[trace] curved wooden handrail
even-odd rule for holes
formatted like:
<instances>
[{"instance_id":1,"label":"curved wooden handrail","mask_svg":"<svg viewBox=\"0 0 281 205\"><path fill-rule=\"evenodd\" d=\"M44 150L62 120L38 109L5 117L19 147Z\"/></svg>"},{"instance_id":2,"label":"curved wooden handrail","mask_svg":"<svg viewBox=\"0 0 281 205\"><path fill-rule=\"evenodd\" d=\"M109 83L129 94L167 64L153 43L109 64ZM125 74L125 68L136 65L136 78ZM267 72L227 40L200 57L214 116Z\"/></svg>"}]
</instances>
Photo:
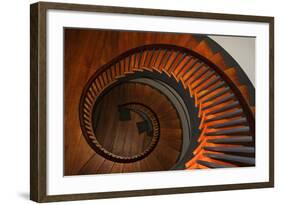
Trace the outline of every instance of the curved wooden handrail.
<instances>
[{"instance_id":1,"label":"curved wooden handrail","mask_svg":"<svg viewBox=\"0 0 281 205\"><path fill-rule=\"evenodd\" d=\"M94 137L90 138L86 137L86 139L93 149L102 156L110 160L122 163L129 163L137 161L142 159L149 155L154 149L156 146L159 140L160 132L160 125L159 120L157 116L153 110L152 110L147 106L140 103L136 103L132 102L128 103L120 105L120 106L129 108L132 110L139 112L144 112L149 118L149 119L152 123L152 139L148 147L142 152L133 156L120 156L108 151L104 148L102 146L99 142L94 136L95 136L94 130L89 127L89 129L87 129L84 125L83 129L86 129L86 131L89 135ZM87 126L91 126L92 124L91 120L89 115L89 125Z\"/></svg>"},{"instance_id":2,"label":"curved wooden handrail","mask_svg":"<svg viewBox=\"0 0 281 205\"><path fill-rule=\"evenodd\" d=\"M87 89L101 74L109 69L114 65L131 55L135 55L135 60L134 64L136 64L136 55L143 51L155 49L155 50L160 49L165 49L184 53L200 60L210 68L212 69L226 82L240 102L243 110L249 123L251 135L255 138L255 120L254 115L248 103L241 92L235 84L228 75L215 64L207 58L192 50L187 48L174 45L166 44L150 44L148 45L144 45L139 47L133 48L127 51L116 57L106 64L101 67L89 80L83 90L80 101L80 112L81 110L81 106L82 100L86 95ZM81 116L81 111L80 114Z\"/></svg>"},{"instance_id":3,"label":"curved wooden handrail","mask_svg":"<svg viewBox=\"0 0 281 205\"><path fill-rule=\"evenodd\" d=\"M109 87L114 86L118 83L126 81L127 77L132 74L137 78L137 74L145 71L152 72L163 77L163 73L167 77L174 78L177 82L181 82L185 89L195 100L195 106L199 106L199 115L201 122L199 129L202 129L200 136L197 140L199 144L193 152L194 157L185 164L186 168L206 168L206 166L240 166L236 163L233 164L220 161L220 164L212 163L216 160L211 158L222 157L220 156L209 155L214 153L211 149L221 150L223 149L206 142L209 136L235 134L250 135L253 143L251 146L255 144L255 122L254 115L246 99L235 83L224 71L210 60L192 50L174 45L160 44L151 44L131 49L113 59L108 63L101 67L90 79L84 88L80 101L79 111L81 128L89 144L101 155L117 162L133 162L143 158L148 155L135 156L130 158L117 156L103 149L95 137L91 121L91 117L94 106L99 99ZM240 113L244 115L247 120L244 127L230 130L221 130L213 131L211 126L208 125L210 116L206 110L229 100L234 100L239 103L238 110L229 114L236 116ZM224 88L211 97L205 98L200 98L200 93L215 83L218 83L215 87L219 84L218 82L223 82ZM158 60L159 55L154 59L154 55L157 51L163 53ZM220 99L214 101L221 93L228 93ZM182 64L175 59L179 56L183 59ZM197 80L200 75L204 75L203 79ZM204 68L201 72L197 73L200 68ZM233 157L227 158L226 160L234 159ZM212 104L203 104L208 101ZM251 162L255 159L251 157ZM230 123L238 123L234 121ZM197 81L195 85L192 84ZM228 124L221 124L224 126Z\"/></svg>"}]
</instances>

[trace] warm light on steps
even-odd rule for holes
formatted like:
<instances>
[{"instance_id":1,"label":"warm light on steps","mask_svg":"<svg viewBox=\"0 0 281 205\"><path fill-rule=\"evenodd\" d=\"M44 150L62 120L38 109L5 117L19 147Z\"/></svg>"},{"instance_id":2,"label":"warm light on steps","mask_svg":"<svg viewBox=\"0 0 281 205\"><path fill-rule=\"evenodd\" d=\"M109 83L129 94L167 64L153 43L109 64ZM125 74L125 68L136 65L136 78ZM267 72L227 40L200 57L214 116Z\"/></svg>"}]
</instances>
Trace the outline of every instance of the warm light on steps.
<instances>
[{"instance_id":1,"label":"warm light on steps","mask_svg":"<svg viewBox=\"0 0 281 205\"><path fill-rule=\"evenodd\" d=\"M174 78L179 84L179 81L195 100L195 106L199 108L199 117L201 117L201 122L199 127L201 130L201 134L198 140L201 143L194 152L194 158L186 164L186 168L208 168L207 164L202 164L203 161L211 163L210 166L219 166L219 164L227 166L234 166L233 164L222 161L218 159L212 159L205 155L210 152L202 148L207 146L216 147L217 143L210 143L208 134L216 135L227 134L233 134L241 132L245 136L249 135L250 131L246 125L242 130L234 127L227 131L222 131L223 127L216 131L210 132L209 126L228 126L222 124L228 122L232 118L233 127L237 124L247 125L247 119L239 113L241 105L236 100L235 96L222 78L215 73L212 69L193 57L180 52L157 49L152 49L141 53L128 56L119 62L117 66L111 66L109 71L99 77L92 86L92 91L93 95L89 97L91 101L101 93L107 85L116 82L116 80L124 78L128 75L132 75L138 72L156 72L160 74L164 73L166 76ZM249 92L247 86L243 85L239 82L235 68L229 68L225 63L223 57L220 53L213 53L205 41L199 42L191 37L187 47L194 50L208 59L224 72L238 88L246 101L249 105ZM241 146L231 144L231 140L225 140L225 144L230 143L230 146ZM236 137L228 136L227 139L233 139L236 143L240 142L234 138ZM251 107L253 114L255 108ZM246 141L241 139L242 144ZM211 122L210 120L216 121L216 123ZM247 142L251 142L249 137ZM198 164L195 160L200 160Z\"/></svg>"}]
</instances>

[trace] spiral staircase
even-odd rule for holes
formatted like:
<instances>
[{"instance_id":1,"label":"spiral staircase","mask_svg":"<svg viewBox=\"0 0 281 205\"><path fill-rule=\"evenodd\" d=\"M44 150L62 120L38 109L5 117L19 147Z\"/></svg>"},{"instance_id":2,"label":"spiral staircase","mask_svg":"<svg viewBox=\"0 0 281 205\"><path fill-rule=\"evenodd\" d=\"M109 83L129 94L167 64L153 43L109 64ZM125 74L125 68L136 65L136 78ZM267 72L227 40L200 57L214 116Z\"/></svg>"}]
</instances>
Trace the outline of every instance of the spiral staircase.
<instances>
[{"instance_id":1,"label":"spiral staircase","mask_svg":"<svg viewBox=\"0 0 281 205\"><path fill-rule=\"evenodd\" d=\"M79 110L80 124L84 138L95 153L79 170L78 174L111 173L170 170L219 168L251 166L255 166L255 109L249 86L242 80L246 76L238 67L228 67L222 52L215 52L207 41L193 38L185 47L169 44L147 44L130 49L117 56L109 62L105 64L95 72L84 87L80 100Z\"/></svg>"}]
</instances>

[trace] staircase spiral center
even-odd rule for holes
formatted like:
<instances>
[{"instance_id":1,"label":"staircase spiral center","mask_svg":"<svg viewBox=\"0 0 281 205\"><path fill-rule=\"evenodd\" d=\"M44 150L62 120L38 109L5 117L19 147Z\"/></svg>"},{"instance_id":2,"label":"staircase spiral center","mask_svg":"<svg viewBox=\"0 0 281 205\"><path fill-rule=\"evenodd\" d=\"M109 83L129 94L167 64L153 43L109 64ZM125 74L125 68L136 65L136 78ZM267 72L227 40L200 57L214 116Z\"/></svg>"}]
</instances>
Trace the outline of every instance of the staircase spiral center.
<instances>
[{"instance_id":1,"label":"staircase spiral center","mask_svg":"<svg viewBox=\"0 0 281 205\"><path fill-rule=\"evenodd\" d=\"M101 154L108 159L119 162L129 162L141 160L150 154L155 148L159 140L161 126L161 119L167 115L171 114L176 116L175 111L169 100L158 90L144 83L132 82L127 81L113 86L102 93L92 107L91 118L92 129L94 138L90 136L86 139L93 149ZM163 114L163 110L167 110L167 113Z\"/></svg>"}]
</instances>

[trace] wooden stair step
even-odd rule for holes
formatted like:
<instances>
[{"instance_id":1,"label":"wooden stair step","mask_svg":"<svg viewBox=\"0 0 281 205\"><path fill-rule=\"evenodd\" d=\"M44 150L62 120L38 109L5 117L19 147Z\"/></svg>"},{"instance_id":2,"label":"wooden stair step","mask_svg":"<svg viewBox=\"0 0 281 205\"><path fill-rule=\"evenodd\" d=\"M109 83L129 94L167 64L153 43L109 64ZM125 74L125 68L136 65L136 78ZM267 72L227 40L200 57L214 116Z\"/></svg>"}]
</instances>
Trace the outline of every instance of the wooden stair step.
<instances>
[{"instance_id":1,"label":"wooden stair step","mask_svg":"<svg viewBox=\"0 0 281 205\"><path fill-rule=\"evenodd\" d=\"M225 87L221 89L221 90L214 94L209 97L206 98L208 99L203 99L205 100L201 103L206 103L211 101L225 94L230 91L230 88L229 87Z\"/></svg>"},{"instance_id":2,"label":"wooden stair step","mask_svg":"<svg viewBox=\"0 0 281 205\"><path fill-rule=\"evenodd\" d=\"M207 83L203 85L205 86L203 86L197 90L198 93L203 91L204 90L208 89L210 87L216 83L221 79L219 76L215 76L214 78L207 82L205 82Z\"/></svg>"},{"instance_id":3,"label":"wooden stair step","mask_svg":"<svg viewBox=\"0 0 281 205\"><path fill-rule=\"evenodd\" d=\"M253 141L253 137L251 136L232 136L228 138L220 138L212 139L208 139L207 142L217 144L227 144L244 143L248 143Z\"/></svg>"},{"instance_id":4,"label":"wooden stair step","mask_svg":"<svg viewBox=\"0 0 281 205\"><path fill-rule=\"evenodd\" d=\"M200 160L196 160L197 163L205 166L209 168L226 168L235 167L233 166L222 164L211 162Z\"/></svg>"},{"instance_id":5,"label":"wooden stair step","mask_svg":"<svg viewBox=\"0 0 281 205\"><path fill-rule=\"evenodd\" d=\"M201 72L199 72L204 66L205 68L205 64L201 63L196 63L199 65L195 66L194 67L194 68L192 72L190 72L186 79L184 77L183 79L187 81L191 81L192 78L193 80L194 76L195 78L197 74Z\"/></svg>"},{"instance_id":6,"label":"wooden stair step","mask_svg":"<svg viewBox=\"0 0 281 205\"><path fill-rule=\"evenodd\" d=\"M208 105L203 107L202 110L203 111L204 111L211 108L223 103L224 103L235 98L235 96L232 92L231 94L222 98L217 100L218 101L212 102L212 103Z\"/></svg>"},{"instance_id":7,"label":"wooden stair step","mask_svg":"<svg viewBox=\"0 0 281 205\"><path fill-rule=\"evenodd\" d=\"M147 67L151 67L151 65L153 61L154 57L155 59L156 50L154 47L150 52L149 58L146 65Z\"/></svg>"},{"instance_id":8,"label":"wooden stair step","mask_svg":"<svg viewBox=\"0 0 281 205\"><path fill-rule=\"evenodd\" d=\"M244 125L248 122L247 121L246 117L244 117L237 119L228 121L226 122L220 123L213 125L207 127L209 128L220 128L232 126L239 125Z\"/></svg>"},{"instance_id":9,"label":"wooden stair step","mask_svg":"<svg viewBox=\"0 0 281 205\"><path fill-rule=\"evenodd\" d=\"M160 122L160 127L165 128L179 129L181 128L181 124L179 120L177 119L172 121L170 120L166 120L162 121L164 120L159 120Z\"/></svg>"},{"instance_id":10,"label":"wooden stair step","mask_svg":"<svg viewBox=\"0 0 281 205\"><path fill-rule=\"evenodd\" d=\"M249 91L246 85L242 85L238 87L240 91L244 97L245 99L248 103L249 105L250 100L250 96Z\"/></svg>"},{"instance_id":11,"label":"wooden stair step","mask_svg":"<svg viewBox=\"0 0 281 205\"><path fill-rule=\"evenodd\" d=\"M142 171L141 168L140 163L138 160L137 162L129 163L124 163L122 172L125 173L138 172Z\"/></svg>"},{"instance_id":12,"label":"wooden stair step","mask_svg":"<svg viewBox=\"0 0 281 205\"><path fill-rule=\"evenodd\" d=\"M187 55L178 66L174 69L174 73L176 77L178 77L180 73L181 73L184 68L186 68L186 67L193 59L193 57L189 55Z\"/></svg>"},{"instance_id":13,"label":"wooden stair step","mask_svg":"<svg viewBox=\"0 0 281 205\"><path fill-rule=\"evenodd\" d=\"M134 66L137 67L141 68L146 67L145 64L146 60L145 62L145 59L149 52L148 50L143 50L145 49L141 50L135 57L137 58L134 60Z\"/></svg>"},{"instance_id":14,"label":"wooden stair step","mask_svg":"<svg viewBox=\"0 0 281 205\"><path fill-rule=\"evenodd\" d=\"M208 130L205 134L208 136L213 136L224 135L228 135L240 133L248 133L250 130L251 129L247 126L243 127L240 127L227 129L221 130L211 131L209 132Z\"/></svg>"},{"instance_id":15,"label":"wooden stair step","mask_svg":"<svg viewBox=\"0 0 281 205\"><path fill-rule=\"evenodd\" d=\"M187 56L187 53L183 53L179 59L174 66L173 70L172 68L171 71L172 72L174 72L179 66L179 65L183 63Z\"/></svg>"},{"instance_id":16,"label":"wooden stair step","mask_svg":"<svg viewBox=\"0 0 281 205\"><path fill-rule=\"evenodd\" d=\"M177 83L181 83L180 79L176 77L174 73L172 71L171 74L171 79L175 80Z\"/></svg>"},{"instance_id":17,"label":"wooden stair step","mask_svg":"<svg viewBox=\"0 0 281 205\"><path fill-rule=\"evenodd\" d=\"M176 129L164 128L160 128L160 133L162 133L168 135L181 135L182 131L181 129Z\"/></svg>"},{"instance_id":18,"label":"wooden stair step","mask_svg":"<svg viewBox=\"0 0 281 205\"><path fill-rule=\"evenodd\" d=\"M188 61L183 65L178 74L177 77L181 77L183 78L190 70L198 61L196 58L192 57L189 59L188 60Z\"/></svg>"},{"instance_id":19,"label":"wooden stair step","mask_svg":"<svg viewBox=\"0 0 281 205\"><path fill-rule=\"evenodd\" d=\"M92 156L88 161L88 162L83 165L79 171L78 174L83 174L87 173L87 174L89 173L93 174L98 173L98 171L100 167L103 163L106 160L103 157L98 154L96 154Z\"/></svg>"},{"instance_id":20,"label":"wooden stair step","mask_svg":"<svg viewBox=\"0 0 281 205\"><path fill-rule=\"evenodd\" d=\"M124 163L122 172L125 173L130 173L135 171L133 165L132 167L132 163Z\"/></svg>"},{"instance_id":21,"label":"wooden stair step","mask_svg":"<svg viewBox=\"0 0 281 205\"><path fill-rule=\"evenodd\" d=\"M167 66L167 69L166 69L169 74L171 71L171 70L175 64L178 57L181 53L180 51L177 51L174 55L172 59L170 61L168 65L167 63L168 68Z\"/></svg>"},{"instance_id":22,"label":"wooden stair step","mask_svg":"<svg viewBox=\"0 0 281 205\"><path fill-rule=\"evenodd\" d=\"M143 49L134 54L132 60L131 59L132 65L132 67L136 68L140 68L145 67L144 65L143 58L145 54L145 52L149 52L147 50Z\"/></svg>"},{"instance_id":23,"label":"wooden stair step","mask_svg":"<svg viewBox=\"0 0 281 205\"><path fill-rule=\"evenodd\" d=\"M140 161L135 162L131 163L132 169L134 172L141 172L142 170L141 171Z\"/></svg>"},{"instance_id":24,"label":"wooden stair step","mask_svg":"<svg viewBox=\"0 0 281 205\"><path fill-rule=\"evenodd\" d=\"M162 142L163 143L159 143L158 141L158 144L153 153L155 153L157 158L159 159L161 164L165 164L170 166L168 168L166 165L166 168L170 169L176 162L181 152L168 145ZM164 150L166 151L163 151Z\"/></svg>"},{"instance_id":25,"label":"wooden stair step","mask_svg":"<svg viewBox=\"0 0 281 205\"><path fill-rule=\"evenodd\" d=\"M227 113L224 113L219 115L205 120L206 123L219 120L232 118L235 117L239 116L243 114L243 110L242 109L238 109Z\"/></svg>"},{"instance_id":26,"label":"wooden stair step","mask_svg":"<svg viewBox=\"0 0 281 205\"><path fill-rule=\"evenodd\" d=\"M214 55L213 51L211 49L208 44L205 40L203 40L193 49L203 56L209 59Z\"/></svg>"},{"instance_id":27,"label":"wooden stair step","mask_svg":"<svg viewBox=\"0 0 281 205\"><path fill-rule=\"evenodd\" d=\"M155 67L156 64L159 58L160 54L163 49L161 48L157 49L157 50L155 54L155 56L152 63L151 62L151 67Z\"/></svg>"},{"instance_id":28,"label":"wooden stair step","mask_svg":"<svg viewBox=\"0 0 281 205\"><path fill-rule=\"evenodd\" d=\"M169 50L166 58L164 59L162 65L163 63L162 68L162 70L167 70L167 64L170 60L171 59L173 54L174 54L174 51L173 50Z\"/></svg>"},{"instance_id":29,"label":"wooden stair step","mask_svg":"<svg viewBox=\"0 0 281 205\"><path fill-rule=\"evenodd\" d=\"M188 49L193 49L200 43L195 37L191 36L191 37L187 43L186 42L185 47L190 48Z\"/></svg>"},{"instance_id":30,"label":"wooden stair step","mask_svg":"<svg viewBox=\"0 0 281 205\"><path fill-rule=\"evenodd\" d=\"M239 86L241 84L238 78L237 72L236 68L230 67L232 68L229 68L224 71L227 76L233 81L236 86Z\"/></svg>"},{"instance_id":31,"label":"wooden stair step","mask_svg":"<svg viewBox=\"0 0 281 205\"><path fill-rule=\"evenodd\" d=\"M251 157L238 156L234 155L226 154L216 154L204 153L203 155L207 157L215 159L220 160L231 162L236 162L245 164L250 165L255 165L255 158Z\"/></svg>"},{"instance_id":32,"label":"wooden stair step","mask_svg":"<svg viewBox=\"0 0 281 205\"><path fill-rule=\"evenodd\" d=\"M203 86L204 82L205 84L207 80L208 81L215 73L216 72L212 70L206 73L206 75L204 74L205 75L201 78L200 79L197 83L192 84L192 89L195 90L201 86ZM200 91L201 90L197 91L199 93ZM200 89L203 90L205 89Z\"/></svg>"},{"instance_id":33,"label":"wooden stair step","mask_svg":"<svg viewBox=\"0 0 281 205\"><path fill-rule=\"evenodd\" d=\"M221 53L217 53L215 54L209 59L222 70L227 70L228 68L229 67L225 64L223 56L222 57Z\"/></svg>"},{"instance_id":34,"label":"wooden stair step","mask_svg":"<svg viewBox=\"0 0 281 205\"><path fill-rule=\"evenodd\" d=\"M241 153L255 153L255 149L254 147L240 146L235 146L231 147L227 146L228 147L220 146L205 146L202 148L208 151L224 152Z\"/></svg>"},{"instance_id":35,"label":"wooden stair step","mask_svg":"<svg viewBox=\"0 0 281 205\"><path fill-rule=\"evenodd\" d=\"M181 150L182 146L182 135L178 135L170 136L165 137L165 135L161 135L161 137L165 142L166 143L170 145L172 147L177 150Z\"/></svg>"},{"instance_id":36,"label":"wooden stair step","mask_svg":"<svg viewBox=\"0 0 281 205\"><path fill-rule=\"evenodd\" d=\"M157 158L156 153L157 152L153 152L145 158L145 161L149 168L149 171L156 171L165 169L170 166L168 162L168 164L163 163Z\"/></svg>"},{"instance_id":37,"label":"wooden stair step","mask_svg":"<svg viewBox=\"0 0 281 205\"><path fill-rule=\"evenodd\" d=\"M229 103L229 104L219 108L207 113L207 115L217 114L218 113L222 112L238 107L240 105L238 101L236 101Z\"/></svg>"},{"instance_id":38,"label":"wooden stair step","mask_svg":"<svg viewBox=\"0 0 281 205\"><path fill-rule=\"evenodd\" d=\"M199 97L197 98L201 99L207 96L213 92L225 86L225 82L223 81L222 81L218 83L213 87L204 91L202 91L199 93L198 94Z\"/></svg>"},{"instance_id":39,"label":"wooden stair step","mask_svg":"<svg viewBox=\"0 0 281 205\"><path fill-rule=\"evenodd\" d=\"M205 65L201 63L200 65L199 61L200 60L194 60L192 64L188 67L188 69L184 74L183 72L182 77L184 81L188 81L190 77L202 67ZM198 66L195 65L199 64Z\"/></svg>"},{"instance_id":40,"label":"wooden stair step","mask_svg":"<svg viewBox=\"0 0 281 205\"><path fill-rule=\"evenodd\" d=\"M166 113L160 112L162 113L157 113L157 116L160 122L161 119L161 121L164 120L168 120L173 121L171 120L176 120L178 119L178 115L174 112L170 113L172 112L164 112Z\"/></svg>"},{"instance_id":41,"label":"wooden stair step","mask_svg":"<svg viewBox=\"0 0 281 205\"><path fill-rule=\"evenodd\" d=\"M204 75L209 71L209 68L206 66L205 66L200 70L202 70L200 74L199 72L198 75L193 78L190 83L190 85L192 85Z\"/></svg>"},{"instance_id":42,"label":"wooden stair step","mask_svg":"<svg viewBox=\"0 0 281 205\"><path fill-rule=\"evenodd\" d=\"M251 106L251 110L254 115L255 115L255 106Z\"/></svg>"},{"instance_id":43,"label":"wooden stair step","mask_svg":"<svg viewBox=\"0 0 281 205\"><path fill-rule=\"evenodd\" d=\"M230 67L232 68L229 68L224 71L230 78L237 75L237 72L235 68L234 67Z\"/></svg>"},{"instance_id":44,"label":"wooden stair step","mask_svg":"<svg viewBox=\"0 0 281 205\"><path fill-rule=\"evenodd\" d=\"M114 162L109 160L105 160L98 170L97 173L102 174L111 173L112 168L114 164Z\"/></svg>"},{"instance_id":45,"label":"wooden stair step","mask_svg":"<svg viewBox=\"0 0 281 205\"><path fill-rule=\"evenodd\" d=\"M111 173L122 173L123 171L123 167L124 163L119 163L115 162L111 170Z\"/></svg>"},{"instance_id":46,"label":"wooden stair step","mask_svg":"<svg viewBox=\"0 0 281 205\"><path fill-rule=\"evenodd\" d=\"M160 70L162 70L161 67L162 64L167 55L168 51L169 50L165 48L165 49L162 50L159 55L159 60L158 58L154 66Z\"/></svg>"},{"instance_id":47,"label":"wooden stair step","mask_svg":"<svg viewBox=\"0 0 281 205\"><path fill-rule=\"evenodd\" d=\"M143 159L139 161L140 169L143 171L148 171L152 169L146 162L146 158Z\"/></svg>"},{"instance_id":48,"label":"wooden stair step","mask_svg":"<svg viewBox=\"0 0 281 205\"><path fill-rule=\"evenodd\" d=\"M157 114L162 113L171 114L173 113L178 114L175 112L175 108L171 105L169 101L164 101L163 99L162 103L159 99L159 102L157 104L153 104L149 107ZM161 117L159 116L158 118L160 119ZM161 116L163 116L162 114Z\"/></svg>"}]
</instances>

